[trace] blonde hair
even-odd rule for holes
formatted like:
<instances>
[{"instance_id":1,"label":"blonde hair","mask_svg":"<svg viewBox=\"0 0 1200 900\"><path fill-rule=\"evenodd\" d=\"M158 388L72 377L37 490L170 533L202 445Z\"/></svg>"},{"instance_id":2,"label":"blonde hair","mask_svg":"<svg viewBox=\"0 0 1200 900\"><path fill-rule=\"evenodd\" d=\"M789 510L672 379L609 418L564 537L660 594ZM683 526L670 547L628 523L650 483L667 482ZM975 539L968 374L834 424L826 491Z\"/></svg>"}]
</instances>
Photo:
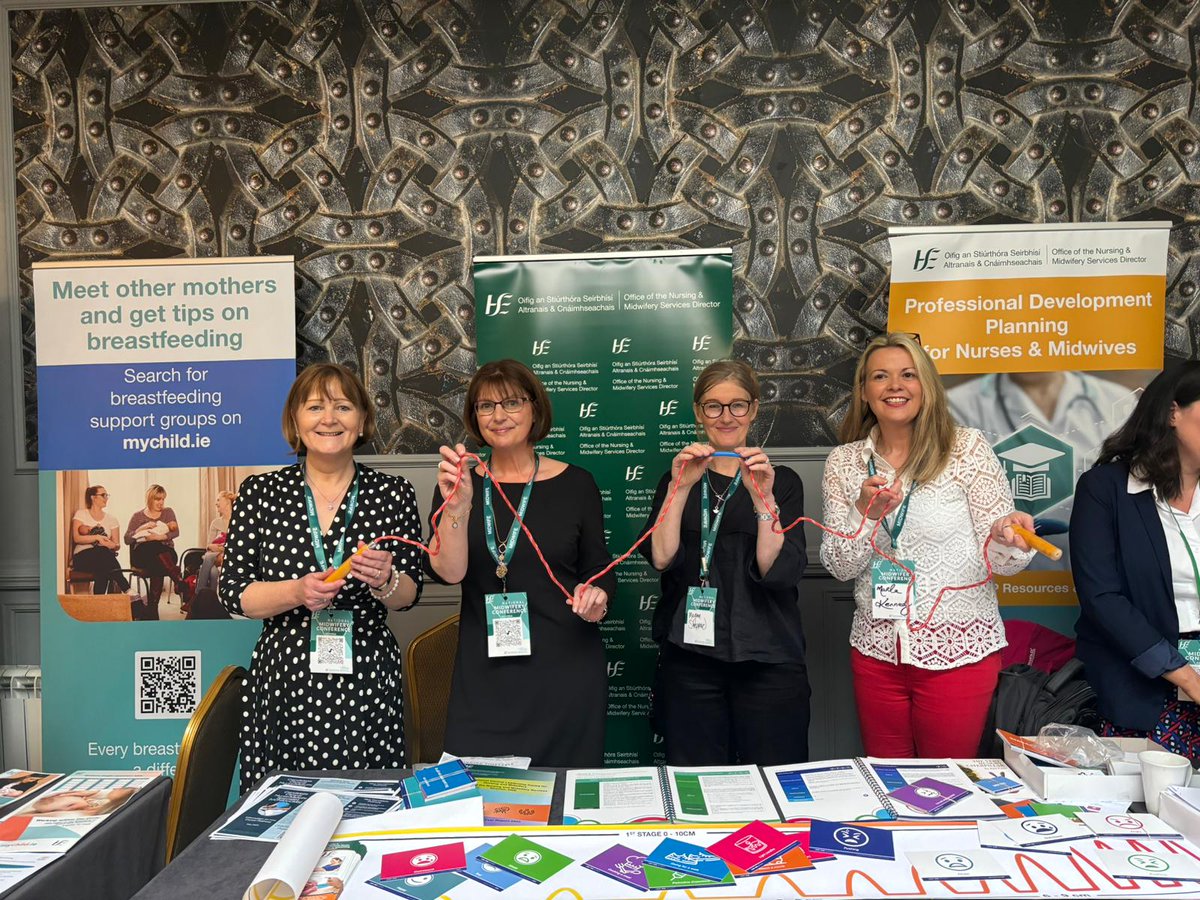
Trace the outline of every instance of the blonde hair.
<instances>
[{"instance_id":1,"label":"blonde hair","mask_svg":"<svg viewBox=\"0 0 1200 900\"><path fill-rule=\"evenodd\" d=\"M164 487L158 484L151 484L147 489L145 495L145 502L148 509L151 500L158 497L165 498L167 493Z\"/></svg>"},{"instance_id":2,"label":"blonde hair","mask_svg":"<svg viewBox=\"0 0 1200 900\"><path fill-rule=\"evenodd\" d=\"M237 496L236 492L228 490L223 490L218 492L217 497L219 499L225 499L229 500L231 504L236 500Z\"/></svg>"},{"instance_id":3,"label":"blonde hair","mask_svg":"<svg viewBox=\"0 0 1200 900\"><path fill-rule=\"evenodd\" d=\"M900 333L887 333L878 336L869 343L860 357L855 371L850 406L840 428L839 438L842 444L865 439L878 423L864 396L870 356L879 349L898 348L909 352L922 392L921 407L913 423L912 443L909 457L898 472L920 483L927 483L941 473L949 461L955 437L955 423L950 414L945 390L933 362L918 341L911 335Z\"/></svg>"},{"instance_id":4,"label":"blonde hair","mask_svg":"<svg viewBox=\"0 0 1200 900\"><path fill-rule=\"evenodd\" d=\"M694 385L693 398L694 405L698 407L704 395L718 384L727 381L732 381L748 393L752 402L757 402L760 397L760 386L756 373L748 364L741 360L729 358L718 360L708 365L697 377Z\"/></svg>"}]
</instances>

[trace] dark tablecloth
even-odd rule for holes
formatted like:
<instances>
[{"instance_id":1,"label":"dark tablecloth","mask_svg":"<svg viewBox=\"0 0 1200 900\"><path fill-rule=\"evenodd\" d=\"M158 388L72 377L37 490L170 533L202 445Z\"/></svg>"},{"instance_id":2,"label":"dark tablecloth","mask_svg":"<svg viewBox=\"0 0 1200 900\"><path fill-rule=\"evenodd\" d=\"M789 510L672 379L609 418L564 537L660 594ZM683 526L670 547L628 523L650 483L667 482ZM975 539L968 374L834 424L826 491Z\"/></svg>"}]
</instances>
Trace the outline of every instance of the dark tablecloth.
<instances>
[{"instance_id":1,"label":"dark tablecloth","mask_svg":"<svg viewBox=\"0 0 1200 900\"><path fill-rule=\"evenodd\" d=\"M128 900L162 870L166 847L165 830L172 780L163 776L140 791L98 827L86 835L63 857L0 895L0 900L57 900L76 897L91 900Z\"/></svg>"},{"instance_id":2,"label":"dark tablecloth","mask_svg":"<svg viewBox=\"0 0 1200 900\"><path fill-rule=\"evenodd\" d=\"M216 841L208 839L211 832L224 823L239 801L206 832L191 844L136 895L135 900L239 900L276 844L244 840ZM410 774L410 770L385 770L287 773L300 775L365 779L396 779ZM550 823L561 823L564 799L565 770L552 770L557 772Z\"/></svg>"}]
</instances>

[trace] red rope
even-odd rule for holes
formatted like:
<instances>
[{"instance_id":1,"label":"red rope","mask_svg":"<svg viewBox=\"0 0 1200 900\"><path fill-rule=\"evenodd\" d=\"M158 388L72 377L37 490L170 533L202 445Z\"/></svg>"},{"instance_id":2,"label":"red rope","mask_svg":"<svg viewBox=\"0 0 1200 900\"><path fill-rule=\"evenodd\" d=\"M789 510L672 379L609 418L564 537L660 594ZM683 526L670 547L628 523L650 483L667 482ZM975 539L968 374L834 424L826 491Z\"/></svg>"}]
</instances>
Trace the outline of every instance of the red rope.
<instances>
[{"instance_id":1,"label":"red rope","mask_svg":"<svg viewBox=\"0 0 1200 900\"><path fill-rule=\"evenodd\" d=\"M457 493L463 478L466 459L474 460L496 487L498 493L529 541L550 579L570 603L574 595L557 579L536 540L503 490L500 483L481 456L468 452L462 456L451 491L431 516L432 536L429 546L418 540L396 535L382 535L371 541L372 546L381 541L394 541L419 548L434 557L441 551L440 521L446 507ZM905 595L905 619L910 632L928 628L945 593L970 590L986 585L994 576L988 553L993 538L990 533L981 548L987 575L982 579L967 585L943 587L938 593L927 615L918 623L913 622L911 597L915 584L915 572L880 548L876 542L876 535L883 522L883 516L875 520L869 535L869 544L875 553L896 565L909 575ZM783 535L805 521L838 539L858 540L869 521L868 514L876 500L886 489L881 487L870 498L858 529L852 533L842 533L810 517L802 516L784 527L775 509L771 508L754 473L749 471L749 478L764 507L770 509L773 533ZM662 524L678 492L686 465L697 460L688 460L680 470L654 524L625 552L583 583L590 586L630 557Z\"/></svg>"}]
</instances>

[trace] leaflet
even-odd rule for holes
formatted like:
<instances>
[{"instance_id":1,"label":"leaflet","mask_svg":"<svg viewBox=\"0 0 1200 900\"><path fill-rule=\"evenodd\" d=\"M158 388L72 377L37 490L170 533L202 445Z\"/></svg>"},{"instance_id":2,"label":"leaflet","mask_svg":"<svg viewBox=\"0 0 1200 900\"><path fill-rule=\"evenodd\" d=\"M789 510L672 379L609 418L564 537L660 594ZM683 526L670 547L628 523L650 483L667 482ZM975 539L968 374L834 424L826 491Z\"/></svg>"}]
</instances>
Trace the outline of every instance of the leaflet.
<instances>
[{"instance_id":1,"label":"leaflet","mask_svg":"<svg viewBox=\"0 0 1200 900\"><path fill-rule=\"evenodd\" d=\"M61 774L35 772L19 769L10 769L0 774L0 809L24 798L31 793L61 777Z\"/></svg>"},{"instance_id":2,"label":"leaflet","mask_svg":"<svg viewBox=\"0 0 1200 900\"><path fill-rule=\"evenodd\" d=\"M336 799L342 806L342 822L384 814L404 807L403 800L352 793L320 792L300 787L277 787L245 805L212 835L213 839L242 839L276 843L284 836L304 802L319 793Z\"/></svg>"},{"instance_id":3,"label":"leaflet","mask_svg":"<svg viewBox=\"0 0 1200 900\"><path fill-rule=\"evenodd\" d=\"M893 759L863 758L863 762L871 775L888 793L925 778L930 778L968 790L970 794L938 813L919 814L910 809L899 810L900 818L995 818L1003 816L999 806L980 790L954 761L949 759Z\"/></svg>"},{"instance_id":4,"label":"leaflet","mask_svg":"<svg viewBox=\"0 0 1200 900\"><path fill-rule=\"evenodd\" d=\"M493 826L548 825L550 817L556 774L552 772L538 771L501 766L476 764L469 767L477 789L482 794L485 825Z\"/></svg>"},{"instance_id":5,"label":"leaflet","mask_svg":"<svg viewBox=\"0 0 1200 900\"><path fill-rule=\"evenodd\" d=\"M849 821L869 819L892 819L892 815L879 799L876 791L855 761L849 759L767 767L762 770L785 821L816 818L832 821Z\"/></svg>"},{"instance_id":6,"label":"leaflet","mask_svg":"<svg viewBox=\"0 0 1200 900\"><path fill-rule=\"evenodd\" d=\"M668 813L673 812L672 821L703 823L724 822L779 821L780 817L758 767L752 766L678 767L667 767L668 797Z\"/></svg>"},{"instance_id":7,"label":"leaflet","mask_svg":"<svg viewBox=\"0 0 1200 900\"><path fill-rule=\"evenodd\" d=\"M660 770L656 767L630 767L625 768L581 769L567 771L566 778L563 824L617 824L668 821L660 780Z\"/></svg>"}]
</instances>

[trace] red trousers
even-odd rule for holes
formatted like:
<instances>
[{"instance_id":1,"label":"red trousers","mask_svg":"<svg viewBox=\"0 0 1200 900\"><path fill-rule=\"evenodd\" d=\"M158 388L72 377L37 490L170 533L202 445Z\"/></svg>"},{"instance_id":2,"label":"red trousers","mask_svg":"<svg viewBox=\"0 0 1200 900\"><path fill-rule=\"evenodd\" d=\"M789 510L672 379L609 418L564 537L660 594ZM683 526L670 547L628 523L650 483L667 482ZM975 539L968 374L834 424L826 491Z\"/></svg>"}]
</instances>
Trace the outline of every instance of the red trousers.
<instances>
[{"instance_id":1,"label":"red trousers","mask_svg":"<svg viewBox=\"0 0 1200 900\"><path fill-rule=\"evenodd\" d=\"M895 664L868 657L851 647L851 663L861 734L866 754L870 756L904 758L929 757L975 758L1001 666L1001 653L994 653L977 662L946 670L928 670L905 664Z\"/></svg>"}]
</instances>

